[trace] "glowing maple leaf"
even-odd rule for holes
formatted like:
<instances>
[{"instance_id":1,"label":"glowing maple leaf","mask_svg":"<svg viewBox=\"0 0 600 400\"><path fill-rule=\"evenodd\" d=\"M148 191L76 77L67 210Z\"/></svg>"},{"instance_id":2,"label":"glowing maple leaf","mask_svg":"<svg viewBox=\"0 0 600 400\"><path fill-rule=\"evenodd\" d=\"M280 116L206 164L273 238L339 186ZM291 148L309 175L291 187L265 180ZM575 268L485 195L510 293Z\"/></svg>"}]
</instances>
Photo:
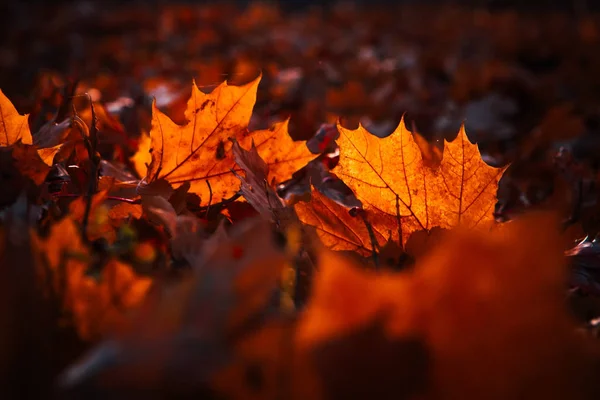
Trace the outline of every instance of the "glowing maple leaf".
<instances>
[{"instance_id":1,"label":"glowing maple leaf","mask_svg":"<svg viewBox=\"0 0 600 400\"><path fill-rule=\"evenodd\" d=\"M311 158L308 149L296 150L297 145L286 135L288 121L275 125L272 129L248 133L248 125L256 98L256 94L260 76L253 81L242 86L229 86L225 81L209 94L203 94L194 83L185 114L188 124L181 126L176 124L153 104L152 128L150 133L151 143L151 160L144 182L149 183L161 179L168 181L175 188L187 181L191 184L190 192L199 194L204 203L217 202L234 194L238 187L237 179L230 171L236 166L230 150L232 145L230 138L234 138L243 146L248 147L253 139L260 153L271 168L273 176L289 174ZM278 179L286 179L289 175Z\"/></svg>"},{"instance_id":2,"label":"glowing maple leaf","mask_svg":"<svg viewBox=\"0 0 600 400\"><path fill-rule=\"evenodd\" d=\"M365 210L376 216L398 218L397 229L390 232L392 238L404 244L412 232L431 229L436 226L447 229L459 225L473 227L493 222L492 212L496 199L497 184L505 169L491 167L482 160L477 146L470 143L462 126L455 141L444 143L443 155L438 168L432 168L424 158L414 138L402 121L390 136L380 139L371 134L362 125L355 130L350 130L338 125L339 133L340 159L336 172L353 190L362 202ZM377 219L372 224L377 229Z\"/></svg>"},{"instance_id":3,"label":"glowing maple leaf","mask_svg":"<svg viewBox=\"0 0 600 400\"><path fill-rule=\"evenodd\" d=\"M372 253L371 235L366 225L359 216L351 215L347 209L316 190L312 190L310 203L302 202L295 203L294 208L301 222L314 228L324 245L333 250L340 251L355 251L363 256L367 256ZM397 219L390 215L374 215L367 211L366 218L373 223L373 235L377 243L384 244L388 238L390 230L397 230Z\"/></svg>"},{"instance_id":4,"label":"glowing maple leaf","mask_svg":"<svg viewBox=\"0 0 600 400\"><path fill-rule=\"evenodd\" d=\"M243 146L241 147L250 148L253 141L260 157L265 161L269 169L268 178L270 183L279 183L291 177L293 173L316 157L310 151L304 142L300 143L293 141L288 132L289 119L284 121L276 123L269 129L254 131L238 142Z\"/></svg>"},{"instance_id":5,"label":"glowing maple leaf","mask_svg":"<svg viewBox=\"0 0 600 400\"><path fill-rule=\"evenodd\" d=\"M8 99L0 89L0 146L9 146L14 144L19 141L24 144L32 144L32 138L28 123L28 115L20 115L9 99Z\"/></svg>"}]
</instances>

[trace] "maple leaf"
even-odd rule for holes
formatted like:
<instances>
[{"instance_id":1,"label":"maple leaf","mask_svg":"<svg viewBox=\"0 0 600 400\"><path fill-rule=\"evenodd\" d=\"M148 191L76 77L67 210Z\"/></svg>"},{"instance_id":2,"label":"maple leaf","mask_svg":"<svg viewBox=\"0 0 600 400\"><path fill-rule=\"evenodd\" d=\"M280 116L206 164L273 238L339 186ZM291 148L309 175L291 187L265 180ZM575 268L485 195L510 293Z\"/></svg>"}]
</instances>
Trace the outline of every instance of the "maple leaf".
<instances>
[{"instance_id":1,"label":"maple leaf","mask_svg":"<svg viewBox=\"0 0 600 400\"><path fill-rule=\"evenodd\" d=\"M308 148L305 142L297 142L292 139L288 132L289 122L289 118L281 122L276 123L269 129L254 131L248 136L238 142L244 147L249 147L254 143L259 155L267 165L269 170L268 177L269 183L279 183L291 177L293 173L316 157Z\"/></svg>"},{"instance_id":2,"label":"maple leaf","mask_svg":"<svg viewBox=\"0 0 600 400\"><path fill-rule=\"evenodd\" d=\"M21 143L31 145L33 141L30 131L28 121L28 115L20 115L10 100L9 100L0 89L0 146L9 146L21 141Z\"/></svg>"},{"instance_id":3,"label":"maple leaf","mask_svg":"<svg viewBox=\"0 0 600 400\"><path fill-rule=\"evenodd\" d=\"M379 218L387 219L391 216L397 218L397 229L389 231L388 235L404 244L412 232L420 230L429 230L436 226L448 229L460 224L470 228L493 222L492 212L496 199L497 184L505 169L488 166L481 158L477 146L470 143L462 126L455 140L444 143L443 155L437 168L430 167L430 160L424 158L416 141L401 120L400 124L390 136L380 139L369 133L364 127L360 126L355 130L350 130L338 125L339 132L340 160L335 171L340 177L355 193L366 211ZM372 224L376 230L379 222L375 219Z\"/></svg>"},{"instance_id":4,"label":"maple leaf","mask_svg":"<svg viewBox=\"0 0 600 400\"><path fill-rule=\"evenodd\" d=\"M200 195L203 202L218 202L236 192L237 188L237 180L230 170L236 166L230 150L232 145L230 138L236 139L243 145L250 144L253 138L260 154L264 155L268 165L272 166L272 176L277 177L289 174L312 157L308 149L298 149L287 133L287 121L277 124L271 129L248 133L248 125L256 98L257 89L261 76L253 81L242 86L231 86L224 82L209 94L205 94L193 83L192 94L188 102L185 116L188 122L182 126L176 124L158 109L155 102L153 106L152 128L150 133L151 143L151 160L144 183L148 184L161 179L168 181L175 188L187 181L191 184L190 192ZM140 154L139 159L144 160Z\"/></svg>"},{"instance_id":5,"label":"maple leaf","mask_svg":"<svg viewBox=\"0 0 600 400\"><path fill-rule=\"evenodd\" d=\"M311 190L311 202L299 202L294 204L294 208L301 222L314 228L324 245L333 250L340 251L354 251L365 257L372 253L372 238L368 227L360 216L350 213L348 209L335 202L317 190ZM375 215L370 211L366 211L366 219L374 222L373 233L376 242L382 244L387 241L390 231L397 230L397 220L395 216L383 214Z\"/></svg>"}]
</instances>

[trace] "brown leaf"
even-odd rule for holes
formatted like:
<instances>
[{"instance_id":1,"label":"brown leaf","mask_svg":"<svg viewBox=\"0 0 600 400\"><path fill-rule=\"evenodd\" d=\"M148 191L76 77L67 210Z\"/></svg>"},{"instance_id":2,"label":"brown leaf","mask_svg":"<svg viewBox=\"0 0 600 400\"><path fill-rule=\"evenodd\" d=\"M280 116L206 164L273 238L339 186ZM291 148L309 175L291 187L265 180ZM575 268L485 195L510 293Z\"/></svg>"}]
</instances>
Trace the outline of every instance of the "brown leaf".
<instances>
[{"instance_id":1,"label":"brown leaf","mask_svg":"<svg viewBox=\"0 0 600 400\"><path fill-rule=\"evenodd\" d=\"M267 177L269 173L269 167L258 154L257 149L253 141L250 151L243 149L236 140L233 144L233 154L236 162L245 172L245 178L237 175L241 182L241 192L244 197L265 219L277 222L284 220L288 221L293 217L285 206L284 202L279 198L267 181Z\"/></svg>"},{"instance_id":2,"label":"brown leaf","mask_svg":"<svg viewBox=\"0 0 600 400\"><path fill-rule=\"evenodd\" d=\"M66 119L59 123L56 123L54 119L53 119L42 126L39 131L34 134L33 139L33 144L39 148L54 148L63 144L70 134L71 123L72 123L71 119Z\"/></svg>"},{"instance_id":3,"label":"brown leaf","mask_svg":"<svg viewBox=\"0 0 600 400\"><path fill-rule=\"evenodd\" d=\"M12 156L16 167L22 175L29 178L38 185L41 185L50 171L51 164L46 163L40 156L40 152L34 146L18 143L13 145L12 150Z\"/></svg>"}]
</instances>

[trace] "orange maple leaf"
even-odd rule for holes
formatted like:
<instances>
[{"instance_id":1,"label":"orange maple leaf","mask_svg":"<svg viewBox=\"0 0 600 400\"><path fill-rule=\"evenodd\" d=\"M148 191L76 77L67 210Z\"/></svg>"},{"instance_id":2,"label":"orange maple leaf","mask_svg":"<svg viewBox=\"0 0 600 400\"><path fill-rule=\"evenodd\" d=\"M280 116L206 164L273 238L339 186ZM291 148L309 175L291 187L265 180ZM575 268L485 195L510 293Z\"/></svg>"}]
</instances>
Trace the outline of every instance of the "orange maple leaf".
<instances>
[{"instance_id":1,"label":"orange maple leaf","mask_svg":"<svg viewBox=\"0 0 600 400\"><path fill-rule=\"evenodd\" d=\"M411 132L406 129L403 119L394 132L386 138L377 138L360 125L355 131L338 126L339 131L340 161L335 171L354 192L361 201L375 232L404 244L413 232L421 230L428 231L435 226L447 229L460 225L470 228L494 222L492 209L496 201L497 184L505 169L488 166L481 158L477 146L469 142L463 126L454 141L444 143L443 156L438 166L433 166L423 155ZM390 218L396 218L395 229L390 229ZM307 219L306 212L299 215L302 221ZM377 240L379 246L384 243Z\"/></svg>"},{"instance_id":2,"label":"orange maple leaf","mask_svg":"<svg viewBox=\"0 0 600 400\"><path fill-rule=\"evenodd\" d=\"M311 202L299 202L294 204L294 208L301 222L314 228L324 245L333 250L340 251L354 251L364 256L369 256L372 252L371 235L367 226L360 217L351 215L347 209L316 190L311 190ZM385 214L375 215L371 211L367 211L365 217L372 225L374 238L376 242L383 245L388 239L390 231L397 231L397 220L394 216Z\"/></svg>"},{"instance_id":3,"label":"orange maple leaf","mask_svg":"<svg viewBox=\"0 0 600 400\"><path fill-rule=\"evenodd\" d=\"M248 125L256 98L257 88L261 78L259 77L253 81L241 86L231 86L224 82L209 94L204 94L194 83L185 114L188 123L182 126L175 123L154 105L151 132L151 160L144 183L149 183L162 179L166 180L175 188L188 181L191 185L190 192L199 194L204 203L217 202L235 193L238 188L237 178L231 173L232 168L237 170L231 150L232 142L228 139L233 138L246 147L254 140L260 153L270 167L273 177L280 180L288 178L294 170L305 164L313 156L305 146L299 146L293 142L287 133L287 121L277 124L271 129L248 133Z\"/></svg>"},{"instance_id":4,"label":"orange maple leaf","mask_svg":"<svg viewBox=\"0 0 600 400\"><path fill-rule=\"evenodd\" d=\"M31 145L33 142L28 123L28 114L24 115L20 115L10 100L9 100L0 89L0 146L9 146L21 141L22 143Z\"/></svg>"}]
</instances>

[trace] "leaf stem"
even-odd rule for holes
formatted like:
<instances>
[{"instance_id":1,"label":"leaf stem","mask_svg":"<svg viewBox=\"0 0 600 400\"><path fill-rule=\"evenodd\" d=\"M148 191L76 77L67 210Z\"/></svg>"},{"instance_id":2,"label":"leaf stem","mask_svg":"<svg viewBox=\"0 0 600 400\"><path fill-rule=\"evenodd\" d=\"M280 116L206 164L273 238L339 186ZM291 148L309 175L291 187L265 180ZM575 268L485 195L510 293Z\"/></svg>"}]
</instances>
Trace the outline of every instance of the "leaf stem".
<instances>
[{"instance_id":1,"label":"leaf stem","mask_svg":"<svg viewBox=\"0 0 600 400\"><path fill-rule=\"evenodd\" d=\"M375 269L379 269L379 263L377 251L378 246L377 243L372 226L371 225L367 219L364 210L360 210L359 214L367 229L371 243L372 251L372 257L374 262L375 268Z\"/></svg>"}]
</instances>

